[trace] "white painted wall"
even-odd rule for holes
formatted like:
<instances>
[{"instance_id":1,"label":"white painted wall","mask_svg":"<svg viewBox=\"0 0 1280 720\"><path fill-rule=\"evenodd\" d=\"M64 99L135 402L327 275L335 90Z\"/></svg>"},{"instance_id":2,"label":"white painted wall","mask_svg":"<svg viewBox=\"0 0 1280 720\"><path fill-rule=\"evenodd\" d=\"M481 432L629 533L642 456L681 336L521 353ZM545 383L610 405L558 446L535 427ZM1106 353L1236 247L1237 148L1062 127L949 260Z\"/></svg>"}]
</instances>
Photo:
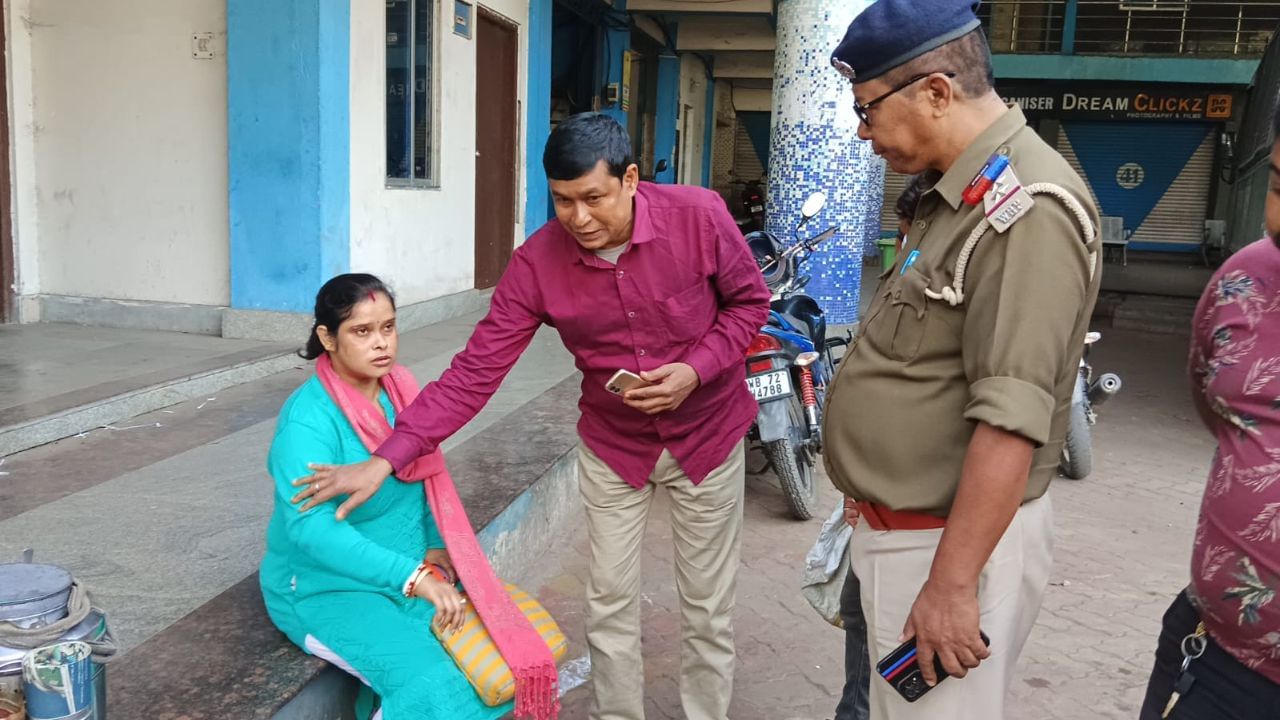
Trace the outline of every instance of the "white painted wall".
<instances>
[{"instance_id":1,"label":"white painted wall","mask_svg":"<svg viewBox=\"0 0 1280 720\"><path fill-rule=\"evenodd\" d=\"M708 122L713 122L712 109L707 106L707 89L709 81L704 63L691 53L683 53L681 57L680 98L682 116L680 122L682 130L681 145L680 175L679 182L683 184L701 185L703 164L705 153L711 150L706 148L705 131Z\"/></svg>"},{"instance_id":2,"label":"white painted wall","mask_svg":"<svg viewBox=\"0 0 1280 720\"><path fill-rule=\"evenodd\" d=\"M772 89L745 87L732 87L732 105L737 112L772 112L774 100Z\"/></svg>"},{"instance_id":3,"label":"white painted wall","mask_svg":"<svg viewBox=\"0 0 1280 720\"><path fill-rule=\"evenodd\" d=\"M60 0L56 1L9 0L10 75L14 137L15 237L18 248L20 292L225 306L229 300L225 30L225 0ZM192 34L215 32L216 59L192 59Z\"/></svg>"},{"instance_id":4,"label":"white painted wall","mask_svg":"<svg viewBox=\"0 0 1280 720\"><path fill-rule=\"evenodd\" d=\"M474 286L475 102L476 84L475 41L452 34L452 3L447 0L437 3L437 65L435 98L439 119L436 149L440 153L438 189L390 189L386 187L385 156L385 3L352 0L351 93L351 270L373 273L392 283L402 306L470 289ZM527 69L528 0L492 0L480 4L520 25L519 72L518 88L522 118L517 150L523 156L524 116ZM525 171L521 164L518 198L521 207L512 236L518 244L524 236Z\"/></svg>"}]
</instances>

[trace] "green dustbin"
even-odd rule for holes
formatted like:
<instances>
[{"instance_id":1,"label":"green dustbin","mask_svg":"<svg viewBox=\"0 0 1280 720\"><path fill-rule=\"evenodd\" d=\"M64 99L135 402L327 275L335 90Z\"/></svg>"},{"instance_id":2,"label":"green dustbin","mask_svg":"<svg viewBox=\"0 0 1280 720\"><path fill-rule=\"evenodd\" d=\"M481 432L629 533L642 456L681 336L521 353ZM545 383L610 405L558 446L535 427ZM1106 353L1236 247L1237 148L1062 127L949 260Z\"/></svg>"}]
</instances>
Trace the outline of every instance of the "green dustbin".
<instances>
[{"instance_id":1,"label":"green dustbin","mask_svg":"<svg viewBox=\"0 0 1280 720\"><path fill-rule=\"evenodd\" d=\"M882 266L882 272L887 271L895 265L898 242L896 237L878 238L877 243L880 251Z\"/></svg>"}]
</instances>

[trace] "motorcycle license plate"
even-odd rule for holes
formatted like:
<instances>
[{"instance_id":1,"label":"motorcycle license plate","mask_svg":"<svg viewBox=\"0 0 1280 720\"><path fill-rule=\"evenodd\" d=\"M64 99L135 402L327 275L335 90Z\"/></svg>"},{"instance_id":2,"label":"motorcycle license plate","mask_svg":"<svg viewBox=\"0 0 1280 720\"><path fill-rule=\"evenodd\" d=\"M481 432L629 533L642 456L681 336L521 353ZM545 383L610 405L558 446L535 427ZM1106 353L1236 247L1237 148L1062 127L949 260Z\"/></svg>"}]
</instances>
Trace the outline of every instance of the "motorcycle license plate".
<instances>
[{"instance_id":1,"label":"motorcycle license plate","mask_svg":"<svg viewBox=\"0 0 1280 720\"><path fill-rule=\"evenodd\" d=\"M763 212L764 210L763 206L760 206L755 205L751 206L751 212L756 213Z\"/></svg>"},{"instance_id":2,"label":"motorcycle license plate","mask_svg":"<svg viewBox=\"0 0 1280 720\"><path fill-rule=\"evenodd\" d=\"M746 381L749 389L751 390L757 401L766 401L793 395L791 380L787 370L779 370L771 372L747 377Z\"/></svg>"}]
</instances>

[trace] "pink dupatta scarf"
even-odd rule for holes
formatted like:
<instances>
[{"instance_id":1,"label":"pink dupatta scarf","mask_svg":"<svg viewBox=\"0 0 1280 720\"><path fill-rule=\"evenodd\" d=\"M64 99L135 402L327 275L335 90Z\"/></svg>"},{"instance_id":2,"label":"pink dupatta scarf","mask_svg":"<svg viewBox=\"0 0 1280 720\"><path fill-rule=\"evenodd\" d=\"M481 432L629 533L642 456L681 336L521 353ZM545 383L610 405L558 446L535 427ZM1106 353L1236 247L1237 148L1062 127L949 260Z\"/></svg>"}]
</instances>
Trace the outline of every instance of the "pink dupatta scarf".
<instances>
[{"instance_id":1,"label":"pink dupatta scarf","mask_svg":"<svg viewBox=\"0 0 1280 720\"><path fill-rule=\"evenodd\" d=\"M513 601L493 570L482 550L446 467L442 453L438 451L419 458L395 476L403 482L422 482L435 520L469 599L511 670L516 682L516 717L530 717L536 720L554 720L559 712L557 671L553 657L546 643ZM329 395L342 411L367 449L372 452L391 435L392 429L380 407L338 376L326 353L316 361L316 373ZM397 365L380 381L396 412L401 413L419 393L416 380L406 367Z\"/></svg>"}]
</instances>

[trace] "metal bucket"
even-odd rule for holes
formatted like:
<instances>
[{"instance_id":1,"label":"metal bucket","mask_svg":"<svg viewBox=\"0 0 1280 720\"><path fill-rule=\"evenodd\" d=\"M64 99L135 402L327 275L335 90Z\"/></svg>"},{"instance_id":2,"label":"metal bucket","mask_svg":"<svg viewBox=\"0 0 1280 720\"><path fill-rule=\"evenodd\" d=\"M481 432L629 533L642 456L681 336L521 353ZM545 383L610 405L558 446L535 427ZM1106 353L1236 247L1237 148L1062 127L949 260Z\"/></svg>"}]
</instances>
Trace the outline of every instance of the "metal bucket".
<instances>
[{"instance_id":1,"label":"metal bucket","mask_svg":"<svg viewBox=\"0 0 1280 720\"><path fill-rule=\"evenodd\" d=\"M87 643L76 641L61 641L26 652L23 662L23 680L27 714L31 720L89 720L94 712L94 701L92 649Z\"/></svg>"},{"instance_id":2,"label":"metal bucket","mask_svg":"<svg viewBox=\"0 0 1280 720\"><path fill-rule=\"evenodd\" d=\"M22 686L22 659L27 651L0 646L0 709L5 708L5 701L20 708L25 707ZM83 641L92 643L111 639L105 615L94 609L83 621L62 636L62 641ZM88 716L92 720L106 720L106 667L95 662L92 667L92 678L94 693L93 713ZM0 720L24 720L24 715L18 714L6 719L0 711Z\"/></svg>"},{"instance_id":3,"label":"metal bucket","mask_svg":"<svg viewBox=\"0 0 1280 720\"><path fill-rule=\"evenodd\" d=\"M24 629L44 627L65 617L74 577L68 572L56 566L28 563L0 564L0 621L10 623Z\"/></svg>"}]
</instances>

